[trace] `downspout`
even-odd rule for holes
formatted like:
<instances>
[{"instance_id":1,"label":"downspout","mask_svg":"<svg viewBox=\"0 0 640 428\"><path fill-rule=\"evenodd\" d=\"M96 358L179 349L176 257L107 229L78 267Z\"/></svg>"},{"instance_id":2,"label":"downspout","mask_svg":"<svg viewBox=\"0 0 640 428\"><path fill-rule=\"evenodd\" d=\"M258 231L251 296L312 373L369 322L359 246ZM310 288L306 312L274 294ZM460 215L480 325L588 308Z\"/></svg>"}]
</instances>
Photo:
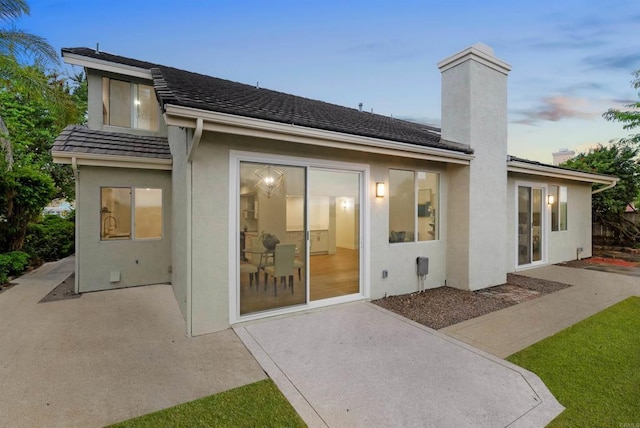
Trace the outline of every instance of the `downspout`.
<instances>
[{"instance_id":1,"label":"downspout","mask_svg":"<svg viewBox=\"0 0 640 428\"><path fill-rule=\"evenodd\" d=\"M71 164L75 181L75 198L76 202L75 213L75 236L74 241L75 251L75 258L74 269L75 273L74 282L74 292L79 295L79 280L80 276L79 269L80 264L79 261L80 256L79 247L79 215L78 217L79 209L79 174L77 162L77 158L72 156L72 160Z\"/></svg>"},{"instance_id":2,"label":"downspout","mask_svg":"<svg viewBox=\"0 0 640 428\"><path fill-rule=\"evenodd\" d=\"M202 118L197 118L196 125L190 147L188 144L188 134L185 135L187 144L186 149L186 157L187 195L187 265L188 269L187 280L187 316L188 320L187 325L187 336L192 337L193 326L192 311L193 302L192 283L192 271L193 267L192 258L192 243L193 239L192 222L192 198L193 176L192 162L196 151L201 139L203 130L203 122Z\"/></svg>"},{"instance_id":3,"label":"downspout","mask_svg":"<svg viewBox=\"0 0 640 428\"><path fill-rule=\"evenodd\" d=\"M618 180L616 178L616 180L612 182L612 184L606 186L592 191L592 195L605 191L612 188L616 186Z\"/></svg>"}]
</instances>

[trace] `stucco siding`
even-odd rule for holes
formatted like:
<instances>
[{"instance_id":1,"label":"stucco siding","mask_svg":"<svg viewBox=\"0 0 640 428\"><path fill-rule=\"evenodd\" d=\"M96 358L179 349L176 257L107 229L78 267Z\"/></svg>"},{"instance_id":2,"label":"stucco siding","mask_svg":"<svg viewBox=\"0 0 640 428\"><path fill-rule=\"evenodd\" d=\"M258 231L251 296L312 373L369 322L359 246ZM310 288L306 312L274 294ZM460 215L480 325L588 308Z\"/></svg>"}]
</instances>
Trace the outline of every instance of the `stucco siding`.
<instances>
[{"instance_id":1,"label":"stucco siding","mask_svg":"<svg viewBox=\"0 0 640 428\"><path fill-rule=\"evenodd\" d=\"M543 203L544 215L544 234L543 238L544 252L544 258L543 263L551 264L574 260L578 257L577 248L584 249L580 256L583 258L592 256L591 203L591 184L566 180L549 179L523 174L510 173L508 180L507 204L509 211L507 226L508 236L508 244L507 263L511 272L518 270L517 257L517 238L516 234L517 208L517 186L531 184L545 188L545 199ZM551 210L546 200L549 185L567 186L567 231L551 231Z\"/></svg>"},{"instance_id":2,"label":"stucco siding","mask_svg":"<svg viewBox=\"0 0 640 428\"><path fill-rule=\"evenodd\" d=\"M192 261L192 334L197 335L226 328L230 322L229 311L230 292L236 293L235 277L231 271L237 260L240 227L235 219L238 214L235 207L229 207L230 202L235 205L235 195L229 195L236 187L229 179L231 150L249 152L258 157L263 154L309 159L321 162L332 161L357 164L368 169L369 178L364 196L368 201L363 207L363 233L368 237L369 247L364 253L368 258L363 265L368 269L362 274L363 298L376 298L418 291L418 278L416 274L416 256L430 257L430 271L425 282L426 289L443 285L446 278L447 200L448 173L445 164L347 151L253 138L205 132L193 161ZM375 198L375 182L382 181L388 184L389 168L438 172L440 176L439 225L440 239L437 241L389 244L388 195L383 198ZM382 279L382 270L388 270L388 278ZM236 241L230 244L230 236ZM369 204L369 213L364 209Z\"/></svg>"},{"instance_id":3,"label":"stucco siding","mask_svg":"<svg viewBox=\"0 0 640 428\"><path fill-rule=\"evenodd\" d=\"M183 129L175 127L169 127L168 131L170 147L173 161L171 178L172 194L171 210L173 222L171 233L171 262L172 268L171 279L172 287L183 317L187 318L187 247L188 225L187 218L188 196L187 183L188 179L186 158L187 138L187 132Z\"/></svg>"},{"instance_id":4,"label":"stucco siding","mask_svg":"<svg viewBox=\"0 0 640 428\"><path fill-rule=\"evenodd\" d=\"M170 270L171 264L171 175L169 171L157 171L121 168L113 168L81 166L79 170L79 204L84 212L78 220L79 244L77 251L80 255L79 276L79 291L84 292L151 284L166 283L171 280ZM162 189L163 216L163 231L164 235L162 239L101 241L100 237L101 225L100 187L123 187L156 188ZM120 272L120 282L110 282L111 272Z\"/></svg>"}]
</instances>

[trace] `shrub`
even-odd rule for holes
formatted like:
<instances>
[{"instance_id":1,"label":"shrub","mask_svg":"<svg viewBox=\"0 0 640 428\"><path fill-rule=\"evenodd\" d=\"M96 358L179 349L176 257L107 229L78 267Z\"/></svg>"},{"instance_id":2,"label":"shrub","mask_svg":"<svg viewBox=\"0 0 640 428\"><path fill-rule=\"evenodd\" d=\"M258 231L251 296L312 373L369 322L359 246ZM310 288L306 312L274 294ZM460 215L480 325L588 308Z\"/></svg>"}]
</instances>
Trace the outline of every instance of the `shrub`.
<instances>
[{"instance_id":1,"label":"shrub","mask_svg":"<svg viewBox=\"0 0 640 428\"><path fill-rule=\"evenodd\" d=\"M30 224L27 231L27 235L25 241L24 251L28 253L38 262L54 261L68 256L74 253L75 235L74 215L67 219L53 215L46 215L41 222Z\"/></svg>"},{"instance_id":2,"label":"shrub","mask_svg":"<svg viewBox=\"0 0 640 428\"><path fill-rule=\"evenodd\" d=\"M28 267L30 257L27 253L20 251L14 251L0 255L0 285L8 282L9 275L14 276L20 275Z\"/></svg>"}]
</instances>

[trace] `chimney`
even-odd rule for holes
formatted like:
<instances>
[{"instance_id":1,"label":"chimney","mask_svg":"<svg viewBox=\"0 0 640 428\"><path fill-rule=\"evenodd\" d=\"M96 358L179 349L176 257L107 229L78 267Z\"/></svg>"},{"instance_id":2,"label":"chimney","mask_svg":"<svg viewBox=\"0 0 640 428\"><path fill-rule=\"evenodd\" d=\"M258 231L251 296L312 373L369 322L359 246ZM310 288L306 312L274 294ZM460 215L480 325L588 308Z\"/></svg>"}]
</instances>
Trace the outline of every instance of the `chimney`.
<instances>
[{"instance_id":1,"label":"chimney","mask_svg":"<svg viewBox=\"0 0 640 428\"><path fill-rule=\"evenodd\" d=\"M507 230L507 106L507 75L511 69L509 65L495 57L493 49L484 44L478 43L438 63L442 76L442 139L467 145L475 151L469 166L448 166L449 176L447 274L447 284L460 288L473 290L506 282L509 244Z\"/></svg>"}]
</instances>

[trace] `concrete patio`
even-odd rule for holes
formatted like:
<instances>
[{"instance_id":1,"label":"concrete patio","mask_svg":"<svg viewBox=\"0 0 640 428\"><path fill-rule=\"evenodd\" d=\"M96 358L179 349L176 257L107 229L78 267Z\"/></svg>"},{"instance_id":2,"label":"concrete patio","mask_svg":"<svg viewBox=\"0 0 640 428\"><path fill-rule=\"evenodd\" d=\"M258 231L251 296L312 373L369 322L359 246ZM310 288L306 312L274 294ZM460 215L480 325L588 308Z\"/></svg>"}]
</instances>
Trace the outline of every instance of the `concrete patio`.
<instances>
[{"instance_id":1,"label":"concrete patio","mask_svg":"<svg viewBox=\"0 0 640 428\"><path fill-rule=\"evenodd\" d=\"M238 326L233 328L310 427L425 427L500 427L513 426L542 427L564 410L537 376L519 367L371 304L361 302Z\"/></svg>"},{"instance_id":2,"label":"concrete patio","mask_svg":"<svg viewBox=\"0 0 640 428\"><path fill-rule=\"evenodd\" d=\"M439 331L498 357L504 358L562 330L602 310L631 296L640 295L640 281L634 273L624 274L551 265L518 272L519 274L573 285L568 288L457 324L445 328Z\"/></svg>"},{"instance_id":3,"label":"concrete patio","mask_svg":"<svg viewBox=\"0 0 640 428\"><path fill-rule=\"evenodd\" d=\"M266 378L259 365L231 330L194 338L185 337L184 322L169 284L83 294L80 298L44 303L37 302L73 272L74 261L71 257L59 262L49 263L17 280L18 285L0 294L0 426L5 427L70 426L99 427L196 399Z\"/></svg>"}]
</instances>

